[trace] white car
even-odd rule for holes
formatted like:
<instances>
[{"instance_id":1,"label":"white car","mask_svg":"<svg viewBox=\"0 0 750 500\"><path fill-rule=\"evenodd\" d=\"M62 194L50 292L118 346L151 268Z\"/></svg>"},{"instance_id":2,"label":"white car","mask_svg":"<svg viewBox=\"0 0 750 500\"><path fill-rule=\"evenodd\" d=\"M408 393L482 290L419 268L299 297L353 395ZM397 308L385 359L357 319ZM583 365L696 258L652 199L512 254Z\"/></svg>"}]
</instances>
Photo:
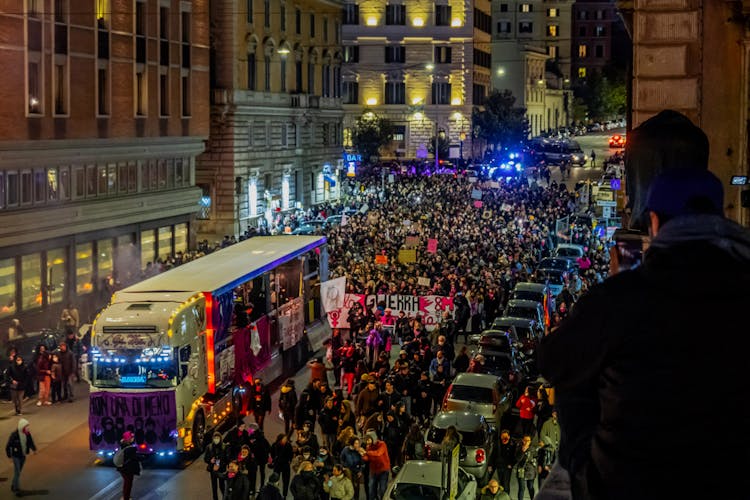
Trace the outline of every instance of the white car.
<instances>
[{"instance_id":1,"label":"white car","mask_svg":"<svg viewBox=\"0 0 750 500\"><path fill-rule=\"evenodd\" d=\"M428 461L412 460L407 462L400 468L394 481L388 488L383 498L385 500L441 500L446 497L442 489L442 463L438 461ZM456 500L475 500L477 495L477 483L475 478L459 467L458 472L458 486Z\"/></svg>"}]
</instances>

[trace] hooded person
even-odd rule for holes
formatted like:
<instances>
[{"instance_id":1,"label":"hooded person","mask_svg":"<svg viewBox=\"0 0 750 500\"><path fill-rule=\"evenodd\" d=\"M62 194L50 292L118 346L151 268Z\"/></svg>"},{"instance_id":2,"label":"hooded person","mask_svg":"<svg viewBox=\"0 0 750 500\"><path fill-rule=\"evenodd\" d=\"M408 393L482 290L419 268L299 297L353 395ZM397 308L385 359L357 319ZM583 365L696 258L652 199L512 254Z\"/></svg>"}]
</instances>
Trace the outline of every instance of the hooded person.
<instances>
[{"instance_id":1,"label":"hooded person","mask_svg":"<svg viewBox=\"0 0 750 500\"><path fill-rule=\"evenodd\" d=\"M391 465L386 443L378 439L378 434L374 431L368 431L365 436L366 450L363 459L368 463L369 471L369 482L368 486L369 494L369 498L374 499L383 498L387 485L389 473L391 469Z\"/></svg>"},{"instance_id":2,"label":"hooded person","mask_svg":"<svg viewBox=\"0 0 750 500\"><path fill-rule=\"evenodd\" d=\"M140 475L141 467L140 461L137 454L137 449L134 444L135 434L129 430L123 433L120 446L124 454L123 465L117 468L123 480L123 500L130 500L134 478L136 475Z\"/></svg>"},{"instance_id":3,"label":"hooded person","mask_svg":"<svg viewBox=\"0 0 750 500\"><path fill-rule=\"evenodd\" d=\"M617 272L583 296L554 333L543 338L537 351L540 372L554 388L561 432L558 463L571 480L572 497L599 500L678 498L696 496L691 481L664 481L664 478L726 477L729 464L747 464L748 436L740 433L730 447L723 440L702 440L701 456L718 457L722 460L665 460L658 458L666 449L671 457L691 457L696 445L684 436L695 434L695 422L709 422L712 429L734 429L738 422L750 422L750 406L745 398L734 396L745 393L746 352L738 347L738 317L750 301L750 231L724 217L723 183L709 171L686 168L660 173L650 187L646 204L652 239L639 266ZM748 478L746 474L737 481L712 483L711 498L735 498L748 492ZM722 380L719 390L711 377L695 377L696 367L704 366L708 358L721 360ZM712 342L711 332L731 332L728 341ZM659 390L643 391L644 386L657 380ZM711 398L695 399L694 394L712 394ZM544 487L556 473L557 463ZM680 408L679 418L675 418L675 408Z\"/></svg>"},{"instance_id":4,"label":"hooded person","mask_svg":"<svg viewBox=\"0 0 750 500\"><path fill-rule=\"evenodd\" d=\"M280 413L285 425L285 432L290 435L294 426L294 415L298 400L294 380L290 378L280 387L279 404Z\"/></svg>"},{"instance_id":5,"label":"hooded person","mask_svg":"<svg viewBox=\"0 0 750 500\"><path fill-rule=\"evenodd\" d=\"M256 496L254 500L283 500L283 497L279 489L279 485L280 477L277 473L272 473L269 477L267 483L261 487Z\"/></svg>"},{"instance_id":6,"label":"hooded person","mask_svg":"<svg viewBox=\"0 0 750 500\"><path fill-rule=\"evenodd\" d=\"M20 476L25 463L26 457L31 452L36 453L36 447L32 436L30 432L29 423L24 417L18 420L16 429L10 435L6 447L6 454L8 458L12 459L14 466L14 474L10 489L20 497Z\"/></svg>"},{"instance_id":7,"label":"hooded person","mask_svg":"<svg viewBox=\"0 0 750 500\"><path fill-rule=\"evenodd\" d=\"M297 474L293 479L291 483L290 490L293 496L294 500L319 500L322 492L322 487L320 482L314 471L314 467L311 461L302 461Z\"/></svg>"}]
</instances>

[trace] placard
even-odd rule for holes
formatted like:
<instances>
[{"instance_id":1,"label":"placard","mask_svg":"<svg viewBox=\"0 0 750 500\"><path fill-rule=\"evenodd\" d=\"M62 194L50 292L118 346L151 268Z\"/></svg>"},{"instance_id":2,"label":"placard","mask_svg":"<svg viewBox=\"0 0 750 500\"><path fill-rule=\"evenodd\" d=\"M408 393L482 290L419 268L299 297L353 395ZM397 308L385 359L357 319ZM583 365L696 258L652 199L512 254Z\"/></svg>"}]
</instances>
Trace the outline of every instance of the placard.
<instances>
[{"instance_id":1,"label":"placard","mask_svg":"<svg viewBox=\"0 0 750 500\"><path fill-rule=\"evenodd\" d=\"M417 236L406 236L404 246L408 248L414 248L418 246L419 244L419 237Z\"/></svg>"},{"instance_id":2,"label":"placard","mask_svg":"<svg viewBox=\"0 0 750 500\"><path fill-rule=\"evenodd\" d=\"M418 286L423 286L430 287L431 285L431 279L428 277L418 277L417 282Z\"/></svg>"},{"instance_id":3,"label":"placard","mask_svg":"<svg viewBox=\"0 0 750 500\"><path fill-rule=\"evenodd\" d=\"M482 198L482 191L478 189L472 189L471 196L472 199L477 200L481 200Z\"/></svg>"},{"instance_id":4,"label":"placard","mask_svg":"<svg viewBox=\"0 0 750 500\"><path fill-rule=\"evenodd\" d=\"M477 177L471 176L470 177L469 175L468 180L471 183L475 183L477 181Z\"/></svg>"},{"instance_id":5,"label":"placard","mask_svg":"<svg viewBox=\"0 0 750 500\"><path fill-rule=\"evenodd\" d=\"M480 200L474 200L473 205L476 208L482 208L483 204L484 203Z\"/></svg>"},{"instance_id":6,"label":"placard","mask_svg":"<svg viewBox=\"0 0 750 500\"><path fill-rule=\"evenodd\" d=\"M302 305L302 297L298 297L285 304L278 308L278 325L282 348L283 350L287 350L297 344L303 336L305 323L304 318L304 311Z\"/></svg>"},{"instance_id":7,"label":"placard","mask_svg":"<svg viewBox=\"0 0 750 500\"><path fill-rule=\"evenodd\" d=\"M429 253L433 253L433 254L437 252L438 244L438 240L436 239L428 239L427 246L427 252Z\"/></svg>"},{"instance_id":8,"label":"placard","mask_svg":"<svg viewBox=\"0 0 750 500\"><path fill-rule=\"evenodd\" d=\"M375 264L378 265L387 265L388 263L388 257L385 255L379 254L375 256Z\"/></svg>"},{"instance_id":9,"label":"placard","mask_svg":"<svg viewBox=\"0 0 750 500\"><path fill-rule=\"evenodd\" d=\"M413 263L417 261L416 249L403 249L403 248L399 250L398 261L402 263Z\"/></svg>"}]
</instances>

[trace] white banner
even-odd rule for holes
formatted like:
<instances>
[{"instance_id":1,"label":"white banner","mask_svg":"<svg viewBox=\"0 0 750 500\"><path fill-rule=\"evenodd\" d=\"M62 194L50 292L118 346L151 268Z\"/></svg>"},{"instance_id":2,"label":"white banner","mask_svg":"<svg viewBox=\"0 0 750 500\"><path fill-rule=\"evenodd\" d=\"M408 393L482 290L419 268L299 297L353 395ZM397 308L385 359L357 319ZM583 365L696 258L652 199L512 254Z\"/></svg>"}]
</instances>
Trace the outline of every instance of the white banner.
<instances>
[{"instance_id":1,"label":"white banner","mask_svg":"<svg viewBox=\"0 0 750 500\"><path fill-rule=\"evenodd\" d=\"M321 297L323 309L326 313L340 308L344 306L344 302L346 286L346 277L343 276L335 279L326 281L321 284Z\"/></svg>"}]
</instances>

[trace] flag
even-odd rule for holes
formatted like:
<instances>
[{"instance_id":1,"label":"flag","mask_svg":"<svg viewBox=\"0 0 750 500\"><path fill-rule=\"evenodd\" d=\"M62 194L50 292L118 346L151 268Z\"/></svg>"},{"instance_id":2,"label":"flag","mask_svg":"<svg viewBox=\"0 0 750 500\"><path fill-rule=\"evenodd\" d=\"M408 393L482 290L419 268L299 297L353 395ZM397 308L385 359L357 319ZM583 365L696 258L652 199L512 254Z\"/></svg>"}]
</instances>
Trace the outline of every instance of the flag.
<instances>
[{"instance_id":1,"label":"flag","mask_svg":"<svg viewBox=\"0 0 750 500\"><path fill-rule=\"evenodd\" d=\"M345 213L342 217L340 225L342 226L342 227L347 225L348 223L348 217Z\"/></svg>"},{"instance_id":2,"label":"flag","mask_svg":"<svg viewBox=\"0 0 750 500\"><path fill-rule=\"evenodd\" d=\"M344 306L344 300L346 284L346 277L340 277L335 279L326 281L321 284L321 296L323 308L327 312L333 311Z\"/></svg>"}]
</instances>

